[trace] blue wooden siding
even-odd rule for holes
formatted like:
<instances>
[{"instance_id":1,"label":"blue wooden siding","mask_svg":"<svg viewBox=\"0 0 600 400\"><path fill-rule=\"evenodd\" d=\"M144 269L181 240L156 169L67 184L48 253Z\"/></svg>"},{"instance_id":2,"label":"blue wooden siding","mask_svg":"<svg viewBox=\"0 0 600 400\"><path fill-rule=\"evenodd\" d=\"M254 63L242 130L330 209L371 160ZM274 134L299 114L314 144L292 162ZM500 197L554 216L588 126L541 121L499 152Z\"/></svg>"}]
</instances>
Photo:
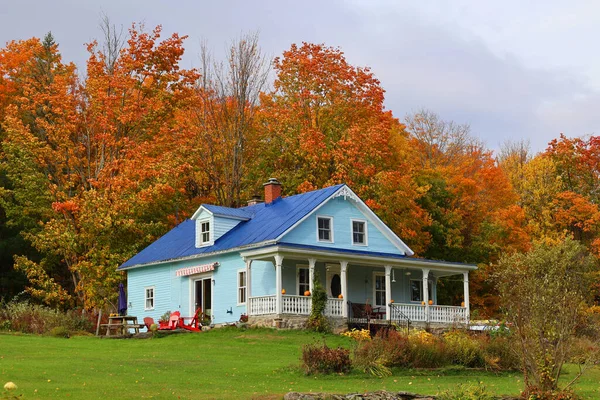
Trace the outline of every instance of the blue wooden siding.
<instances>
[{"instance_id":1,"label":"blue wooden siding","mask_svg":"<svg viewBox=\"0 0 600 400\"><path fill-rule=\"evenodd\" d=\"M348 288L348 301L364 304L368 299L370 303L374 304L374 296L373 281L375 272L385 273L385 267L377 267L354 265L349 265L347 272ZM410 269L411 275L406 275L407 269L397 269L393 270L396 282L391 282L391 297L397 303L410 303L410 279L422 281L422 270ZM298 265L308 265L308 260L284 259L282 274L282 288L286 289L286 295L304 295L299 293L296 276ZM258 283L257 271L253 271L254 282L252 292L253 296L275 294L275 277L274 268L271 263L265 263L270 274ZM327 265L336 266L335 263L316 262L315 273L319 275L320 283L327 291ZM433 299L437 304L437 299L435 283L431 282ZM260 285L261 291L257 291L257 285Z\"/></svg>"},{"instance_id":2,"label":"blue wooden siding","mask_svg":"<svg viewBox=\"0 0 600 400\"><path fill-rule=\"evenodd\" d=\"M255 297L275 294L275 269L273 263L262 261L252 261L252 275L251 279L252 291L252 296Z\"/></svg>"},{"instance_id":3,"label":"blue wooden siding","mask_svg":"<svg viewBox=\"0 0 600 400\"><path fill-rule=\"evenodd\" d=\"M237 271L245 268L245 264L236 252L208 259L190 260L132 269L128 271L128 301L131 305L128 310L129 314L137 316L140 321L145 317L152 317L156 321L167 311L180 311L182 316L191 316L195 311L191 305L193 293L192 281L201 277L211 277L214 281L212 289L212 314L214 323L224 323L238 321L241 314L246 312L245 305L237 306ZM181 268L205 264L219 261L220 265L216 271L195 276L176 277L176 271ZM155 305L154 310L145 310L145 287L155 286ZM274 288L274 277L272 283Z\"/></svg>"},{"instance_id":4,"label":"blue wooden siding","mask_svg":"<svg viewBox=\"0 0 600 400\"><path fill-rule=\"evenodd\" d=\"M241 222L240 220L229 218L214 216L213 229L214 230L213 237L214 242L218 239Z\"/></svg>"},{"instance_id":5,"label":"blue wooden siding","mask_svg":"<svg viewBox=\"0 0 600 400\"><path fill-rule=\"evenodd\" d=\"M350 200L346 200L342 197L338 197L330 200L318 210L309 215L307 219L282 238L283 242L324 247L398 254L404 254L393 244L378 230ZM317 241L317 216L326 216L333 217L333 243ZM367 220L367 245L354 245L352 242L352 219Z\"/></svg>"}]
</instances>

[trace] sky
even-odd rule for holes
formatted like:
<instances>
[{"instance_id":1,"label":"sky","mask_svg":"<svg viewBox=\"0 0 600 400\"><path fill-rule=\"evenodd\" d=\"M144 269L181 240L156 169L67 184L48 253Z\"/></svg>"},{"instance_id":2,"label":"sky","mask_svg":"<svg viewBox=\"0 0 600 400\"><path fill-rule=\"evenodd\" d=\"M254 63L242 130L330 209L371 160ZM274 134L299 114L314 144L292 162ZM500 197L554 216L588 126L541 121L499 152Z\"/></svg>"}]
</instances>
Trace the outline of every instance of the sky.
<instances>
[{"instance_id":1,"label":"sky","mask_svg":"<svg viewBox=\"0 0 600 400\"><path fill-rule=\"evenodd\" d=\"M351 65L370 67L386 92L386 106L400 121L408 114L424 109L436 112L444 119L470 125L472 133L493 150L508 141L529 140L533 151L543 151L549 141L563 133L570 137L600 134L600 56L595 39L600 22L600 4L592 1L531 1L509 0L493 2L457 0L449 1L359 0L199 1L135 0L105 1L95 0L11 1L3 0L0 9L0 45L12 40L41 37L51 30L65 61L74 61L83 71L87 57L85 43L103 38L99 25L103 15L126 30L134 22L143 22L148 30L162 24L165 37L174 32L188 36L182 67L199 67L200 44L205 41L216 57L222 57L227 44L245 32L258 31L263 52L272 57L281 55L292 43L313 42L341 48Z\"/></svg>"}]
</instances>

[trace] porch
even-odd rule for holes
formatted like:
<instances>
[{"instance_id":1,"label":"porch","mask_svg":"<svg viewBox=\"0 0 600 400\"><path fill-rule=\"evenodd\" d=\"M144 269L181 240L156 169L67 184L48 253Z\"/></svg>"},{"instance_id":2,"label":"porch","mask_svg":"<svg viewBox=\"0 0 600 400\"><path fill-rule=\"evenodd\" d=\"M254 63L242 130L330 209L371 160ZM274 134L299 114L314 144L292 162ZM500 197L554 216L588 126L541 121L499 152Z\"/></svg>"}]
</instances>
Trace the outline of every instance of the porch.
<instances>
[{"instance_id":1,"label":"porch","mask_svg":"<svg viewBox=\"0 0 600 400\"><path fill-rule=\"evenodd\" d=\"M250 249L241 253L246 265L242 272L244 276L244 292L246 311L249 317L258 317L263 320L306 316L310 315L314 280L316 276L328 295L325 316L341 321L361 323L368 321L387 323L396 322L445 324L469 323L469 291L468 272L477 268L471 265L419 259L389 254L364 254L354 251L279 244L268 248ZM454 293L462 301L460 306L439 304L437 294L438 278L455 277L454 281L462 281L462 293ZM368 305L370 313L357 312L356 304Z\"/></svg>"},{"instance_id":2,"label":"porch","mask_svg":"<svg viewBox=\"0 0 600 400\"><path fill-rule=\"evenodd\" d=\"M467 307L456 306L389 303L389 307L383 307L386 311L373 313L369 316L354 314L351 303L342 299L329 298L327 302L326 308L324 313L326 317L337 318L347 318L349 323L366 323L369 318L371 322L415 322L444 324L448 325L468 323ZM312 308L312 297L296 295L281 295L281 315L309 316ZM254 316L277 315L277 303L278 299L276 295L265 295L267 296L249 297L248 302L248 316ZM387 311L389 308L389 316Z\"/></svg>"}]
</instances>

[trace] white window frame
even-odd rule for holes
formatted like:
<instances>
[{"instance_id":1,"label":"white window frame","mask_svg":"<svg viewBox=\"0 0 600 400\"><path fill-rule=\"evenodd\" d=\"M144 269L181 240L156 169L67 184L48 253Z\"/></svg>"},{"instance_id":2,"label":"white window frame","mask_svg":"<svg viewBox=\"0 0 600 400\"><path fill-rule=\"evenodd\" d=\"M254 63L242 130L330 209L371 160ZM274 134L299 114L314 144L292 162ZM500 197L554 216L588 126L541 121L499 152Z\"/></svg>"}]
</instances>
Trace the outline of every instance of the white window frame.
<instances>
[{"instance_id":1,"label":"white window frame","mask_svg":"<svg viewBox=\"0 0 600 400\"><path fill-rule=\"evenodd\" d=\"M155 309L155 303L156 295L155 297L156 291L155 286L144 287L144 310L146 311L150 311ZM152 295L150 298L148 295L148 291L152 289ZM151 300L152 304L152 307L148 307L148 300Z\"/></svg>"},{"instance_id":2,"label":"white window frame","mask_svg":"<svg viewBox=\"0 0 600 400\"><path fill-rule=\"evenodd\" d=\"M213 220L210 218L206 218L204 219L198 220L199 230L198 228L199 240L199 245L202 246L211 245L212 241L214 226L213 226L211 230L211 225L214 225L211 220ZM203 233L202 228L204 223L208 224L208 231ZM206 242L204 239L204 234L208 232L208 239Z\"/></svg>"},{"instance_id":3,"label":"white window frame","mask_svg":"<svg viewBox=\"0 0 600 400\"><path fill-rule=\"evenodd\" d=\"M237 296L237 305L245 305L247 300L247 270L245 269L238 269L237 272L236 276ZM243 272L244 276L244 286L240 286L240 276ZM245 299L241 299L241 291L243 288L244 298Z\"/></svg>"},{"instance_id":4,"label":"white window frame","mask_svg":"<svg viewBox=\"0 0 600 400\"><path fill-rule=\"evenodd\" d=\"M384 307L386 306L385 301L386 297L385 294L386 290L385 279L385 273L383 272L373 272L373 307ZM383 289L384 295L383 304L377 304L376 287L376 281L377 277L383 277L384 279Z\"/></svg>"},{"instance_id":5,"label":"white window frame","mask_svg":"<svg viewBox=\"0 0 600 400\"><path fill-rule=\"evenodd\" d=\"M332 216L321 215L317 215L316 218L316 236L317 242L328 243L334 243L334 231L333 226L334 220ZM328 219L329 221L330 226L329 230L330 234L330 240L326 240L322 239L319 238L319 219Z\"/></svg>"},{"instance_id":6,"label":"white window frame","mask_svg":"<svg viewBox=\"0 0 600 400\"><path fill-rule=\"evenodd\" d=\"M351 241L352 245L357 246L368 246L368 227L367 229L368 224L366 220L360 219L351 219L350 224L351 237ZM363 233L364 237L364 241L363 243L355 242L354 239L354 222L359 222L364 224L364 231Z\"/></svg>"},{"instance_id":7,"label":"white window frame","mask_svg":"<svg viewBox=\"0 0 600 400\"><path fill-rule=\"evenodd\" d=\"M305 293L300 291L300 271L301 269L305 269L307 270L308 282L306 283L307 287L306 290L310 290L310 274L309 265L303 264L297 264L296 267L296 290L298 291L297 295L301 296L305 295L303 294Z\"/></svg>"}]
</instances>

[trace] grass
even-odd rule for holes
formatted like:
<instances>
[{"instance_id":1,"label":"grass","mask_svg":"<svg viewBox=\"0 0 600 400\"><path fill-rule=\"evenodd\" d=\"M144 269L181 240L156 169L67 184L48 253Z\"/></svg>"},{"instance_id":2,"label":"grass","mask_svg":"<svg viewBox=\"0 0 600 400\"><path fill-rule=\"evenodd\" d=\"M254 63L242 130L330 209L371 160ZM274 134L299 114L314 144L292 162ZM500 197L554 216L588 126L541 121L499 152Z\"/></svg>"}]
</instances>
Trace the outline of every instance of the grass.
<instances>
[{"instance_id":1,"label":"grass","mask_svg":"<svg viewBox=\"0 0 600 400\"><path fill-rule=\"evenodd\" d=\"M496 374L462 369L448 369L441 371L394 370L393 377L379 379L356 372L345 376L304 376L299 367L300 348L303 344L325 339L330 346L352 346L349 339L337 336L320 336L305 332L290 331L220 329L198 334L174 335L146 340L113 340L90 337L75 337L66 339L29 335L0 334L0 386L11 380L19 387L12 394L24 399L37 398L71 398L75 399L120 398L234 399L239 398L273 399L280 398L288 391L314 392L318 391L343 393L382 390L398 391L403 390L426 394L433 394L461 383L482 382L498 394L518 394L522 384L522 376L517 373ZM580 394L587 398L600 398L597 382L600 378L600 370L594 369L587 373L577 387ZM566 372L565 380L570 380L577 368L570 365Z\"/></svg>"}]
</instances>

